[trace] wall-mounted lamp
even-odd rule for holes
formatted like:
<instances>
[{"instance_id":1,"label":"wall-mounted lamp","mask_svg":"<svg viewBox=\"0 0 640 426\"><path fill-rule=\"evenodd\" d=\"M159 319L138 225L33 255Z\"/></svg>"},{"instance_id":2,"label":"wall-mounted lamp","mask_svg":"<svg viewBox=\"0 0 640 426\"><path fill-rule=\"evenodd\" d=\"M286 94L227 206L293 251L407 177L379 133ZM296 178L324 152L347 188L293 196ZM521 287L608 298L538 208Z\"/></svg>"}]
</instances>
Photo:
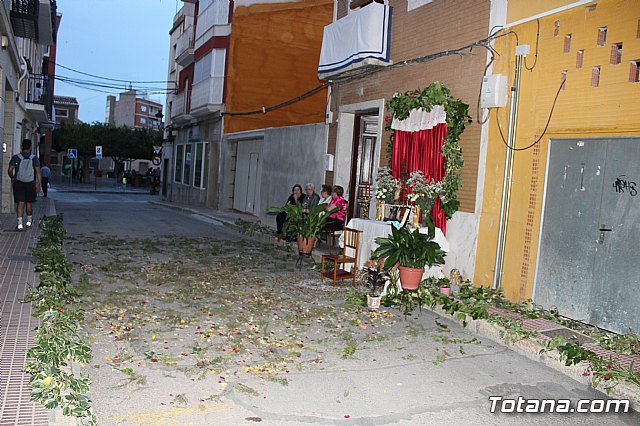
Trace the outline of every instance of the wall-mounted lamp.
<instances>
[{"instance_id":1,"label":"wall-mounted lamp","mask_svg":"<svg viewBox=\"0 0 640 426\"><path fill-rule=\"evenodd\" d=\"M9 40L7 36L3 35L0 38L0 46L4 49L6 49L9 43Z\"/></svg>"}]
</instances>

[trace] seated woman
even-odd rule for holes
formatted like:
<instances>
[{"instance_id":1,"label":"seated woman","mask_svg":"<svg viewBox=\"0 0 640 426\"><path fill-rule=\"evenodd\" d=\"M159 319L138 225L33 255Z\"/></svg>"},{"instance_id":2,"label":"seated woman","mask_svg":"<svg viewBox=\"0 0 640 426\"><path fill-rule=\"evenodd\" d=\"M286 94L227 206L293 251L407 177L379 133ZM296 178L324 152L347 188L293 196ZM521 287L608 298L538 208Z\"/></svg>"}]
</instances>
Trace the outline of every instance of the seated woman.
<instances>
[{"instance_id":1,"label":"seated woman","mask_svg":"<svg viewBox=\"0 0 640 426\"><path fill-rule=\"evenodd\" d=\"M297 184L292 187L292 193L289 197L286 203L287 204L295 205L302 202L302 189L301 185ZM285 221L286 223L287 216L285 212L281 212L276 215L277 235L282 237Z\"/></svg>"},{"instance_id":2,"label":"seated woman","mask_svg":"<svg viewBox=\"0 0 640 426\"><path fill-rule=\"evenodd\" d=\"M302 198L302 202L303 212L308 215L309 210L318 205L320 200L320 198L316 192L315 194L315 186L311 183L307 183L305 186L305 193Z\"/></svg>"},{"instance_id":3,"label":"seated woman","mask_svg":"<svg viewBox=\"0 0 640 426\"><path fill-rule=\"evenodd\" d=\"M322 185L321 193L320 196L321 198L319 204L329 204L331 200L332 187L329 185Z\"/></svg>"},{"instance_id":4,"label":"seated woman","mask_svg":"<svg viewBox=\"0 0 640 426\"><path fill-rule=\"evenodd\" d=\"M343 196L344 190L341 186L336 185L333 188L331 201L330 201L325 210L325 211L329 211L336 208L336 207L340 207L340 210L330 215L327 225L327 229L335 231L342 230L344 226L344 222L346 215L346 202Z\"/></svg>"}]
</instances>

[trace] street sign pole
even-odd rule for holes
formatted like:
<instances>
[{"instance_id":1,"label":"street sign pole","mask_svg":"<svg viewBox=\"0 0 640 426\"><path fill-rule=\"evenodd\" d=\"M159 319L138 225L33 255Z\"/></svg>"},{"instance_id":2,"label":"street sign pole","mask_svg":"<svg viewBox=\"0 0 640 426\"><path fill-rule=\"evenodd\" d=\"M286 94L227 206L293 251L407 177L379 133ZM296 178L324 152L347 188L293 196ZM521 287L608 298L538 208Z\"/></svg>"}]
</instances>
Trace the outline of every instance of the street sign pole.
<instances>
[{"instance_id":1,"label":"street sign pole","mask_svg":"<svg viewBox=\"0 0 640 426\"><path fill-rule=\"evenodd\" d=\"M96 155L96 163L94 169L94 191L97 191L97 172L99 168L100 159L102 159L102 146L97 146L95 147Z\"/></svg>"}]
</instances>

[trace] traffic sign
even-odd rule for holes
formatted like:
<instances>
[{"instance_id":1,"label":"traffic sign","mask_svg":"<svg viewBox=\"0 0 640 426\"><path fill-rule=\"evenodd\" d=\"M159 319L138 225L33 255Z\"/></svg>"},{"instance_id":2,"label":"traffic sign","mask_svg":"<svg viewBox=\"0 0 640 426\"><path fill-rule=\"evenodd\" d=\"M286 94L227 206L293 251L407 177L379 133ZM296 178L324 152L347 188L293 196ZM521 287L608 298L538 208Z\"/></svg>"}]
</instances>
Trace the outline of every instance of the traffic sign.
<instances>
[{"instance_id":1,"label":"traffic sign","mask_svg":"<svg viewBox=\"0 0 640 426\"><path fill-rule=\"evenodd\" d=\"M154 152L156 154L160 154L161 150L162 150L162 146L153 146Z\"/></svg>"},{"instance_id":2,"label":"traffic sign","mask_svg":"<svg viewBox=\"0 0 640 426\"><path fill-rule=\"evenodd\" d=\"M96 153L95 157L98 159L102 159L102 146L96 146L95 149Z\"/></svg>"},{"instance_id":3,"label":"traffic sign","mask_svg":"<svg viewBox=\"0 0 640 426\"><path fill-rule=\"evenodd\" d=\"M77 149L68 149L68 155L67 155L69 159L73 159L77 158Z\"/></svg>"}]
</instances>

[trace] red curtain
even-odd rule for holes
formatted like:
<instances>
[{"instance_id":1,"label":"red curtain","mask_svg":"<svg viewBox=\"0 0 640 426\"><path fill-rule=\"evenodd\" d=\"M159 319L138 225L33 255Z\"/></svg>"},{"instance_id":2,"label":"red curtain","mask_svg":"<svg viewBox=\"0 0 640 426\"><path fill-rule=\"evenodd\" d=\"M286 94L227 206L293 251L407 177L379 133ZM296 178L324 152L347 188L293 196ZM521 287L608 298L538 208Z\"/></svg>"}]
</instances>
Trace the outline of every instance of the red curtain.
<instances>
[{"instance_id":1,"label":"red curtain","mask_svg":"<svg viewBox=\"0 0 640 426\"><path fill-rule=\"evenodd\" d=\"M445 174L444 164L446 160L441 151L444 143L444 139L448 134L448 129L446 123L441 123L431 129L414 132L401 131L395 130L392 157L392 176L398 180L403 174L406 178L414 171L422 171L429 181L433 179L437 182L441 181ZM439 197L435 203L431 214L434 224L446 234L446 218Z\"/></svg>"}]
</instances>

